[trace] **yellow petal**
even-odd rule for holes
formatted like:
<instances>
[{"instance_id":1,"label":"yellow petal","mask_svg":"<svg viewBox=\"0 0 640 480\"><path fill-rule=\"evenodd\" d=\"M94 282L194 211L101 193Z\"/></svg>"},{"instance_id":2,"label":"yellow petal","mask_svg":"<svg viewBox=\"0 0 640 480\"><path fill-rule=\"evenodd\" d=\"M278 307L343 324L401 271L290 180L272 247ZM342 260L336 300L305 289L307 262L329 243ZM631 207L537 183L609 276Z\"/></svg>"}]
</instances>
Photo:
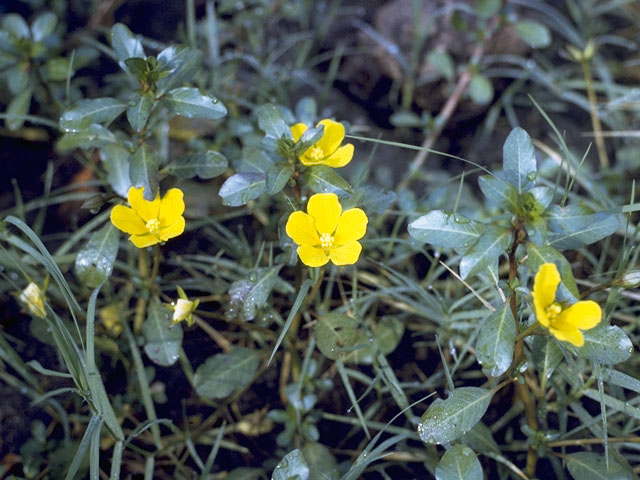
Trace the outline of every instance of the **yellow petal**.
<instances>
[{"instance_id":1,"label":"yellow petal","mask_svg":"<svg viewBox=\"0 0 640 480\"><path fill-rule=\"evenodd\" d=\"M344 139L345 133L345 129L342 124L329 119L323 119L317 124L325 126L322 138L315 144L324 151L326 156L333 154L338 148Z\"/></svg>"},{"instance_id":2,"label":"yellow petal","mask_svg":"<svg viewBox=\"0 0 640 480\"><path fill-rule=\"evenodd\" d=\"M312 195L309 200L307 206L307 212L315 221L315 225L316 229L320 234L325 233L332 235L336 229L342 210L341 205L336 194L332 193L321 193Z\"/></svg>"},{"instance_id":3,"label":"yellow petal","mask_svg":"<svg viewBox=\"0 0 640 480\"><path fill-rule=\"evenodd\" d=\"M336 265L348 265L356 263L362 250L362 247L360 243L356 241L352 241L343 245L336 247L330 249L330 260Z\"/></svg>"},{"instance_id":4,"label":"yellow petal","mask_svg":"<svg viewBox=\"0 0 640 480\"><path fill-rule=\"evenodd\" d=\"M361 238L365 235L368 219L364 211L359 208L354 208L344 211L340 218L338 226L335 234L334 243L337 245L341 245Z\"/></svg>"},{"instance_id":5,"label":"yellow petal","mask_svg":"<svg viewBox=\"0 0 640 480\"><path fill-rule=\"evenodd\" d=\"M184 232L185 226L185 221L184 217L180 216L175 222L169 225L162 229L158 232L159 236L162 241L166 241L171 238L178 236Z\"/></svg>"},{"instance_id":6,"label":"yellow petal","mask_svg":"<svg viewBox=\"0 0 640 480\"><path fill-rule=\"evenodd\" d=\"M541 265L535 277L533 289L532 293L536 317L539 323L546 327L549 327L549 321L544 309L554 301L557 288L561 280L559 273L555 264L551 263L546 263Z\"/></svg>"},{"instance_id":7,"label":"yellow petal","mask_svg":"<svg viewBox=\"0 0 640 480\"><path fill-rule=\"evenodd\" d=\"M348 164L351 160L353 156L354 152L354 146L351 144L347 144L337 149L333 154L323 160L321 164L334 168L339 168L343 167Z\"/></svg>"},{"instance_id":8,"label":"yellow petal","mask_svg":"<svg viewBox=\"0 0 640 480\"><path fill-rule=\"evenodd\" d=\"M172 225L183 215L185 208L185 204L183 198L184 196L182 191L177 188L173 188L167 191L166 195L162 198L159 213L159 219L161 224L161 228L166 225Z\"/></svg>"},{"instance_id":9,"label":"yellow petal","mask_svg":"<svg viewBox=\"0 0 640 480\"><path fill-rule=\"evenodd\" d=\"M300 139L303 134L308 128L307 124L302 123L298 123L290 127L291 132L293 137L293 140L296 142Z\"/></svg>"},{"instance_id":10,"label":"yellow petal","mask_svg":"<svg viewBox=\"0 0 640 480\"><path fill-rule=\"evenodd\" d=\"M602 315L601 307L594 301L589 300L585 301L580 301L572 305L568 308L562 311L559 317L558 321L570 324L575 328L582 330L588 330L596 326L601 321Z\"/></svg>"},{"instance_id":11,"label":"yellow petal","mask_svg":"<svg viewBox=\"0 0 640 480\"><path fill-rule=\"evenodd\" d=\"M124 232L135 235L141 235L147 233L147 229L144 222L136 213L133 209L122 205L117 205L111 210L110 219L115 227Z\"/></svg>"},{"instance_id":12,"label":"yellow petal","mask_svg":"<svg viewBox=\"0 0 640 480\"><path fill-rule=\"evenodd\" d=\"M316 231L315 222L311 216L301 211L296 211L291 214L288 219L286 225L286 233L297 245L310 245L314 246L320 244L320 240Z\"/></svg>"},{"instance_id":13,"label":"yellow petal","mask_svg":"<svg viewBox=\"0 0 640 480\"><path fill-rule=\"evenodd\" d=\"M303 245L297 248L297 252L299 256L301 261L306 265L310 267L319 267L325 265L329 261L329 257L327 256L322 248L315 247L308 245Z\"/></svg>"},{"instance_id":14,"label":"yellow petal","mask_svg":"<svg viewBox=\"0 0 640 480\"><path fill-rule=\"evenodd\" d=\"M131 187L128 193L128 202L145 223L149 220L158 218L161 202L158 194L156 197L153 201L149 201L143 198L144 187L137 188Z\"/></svg>"},{"instance_id":15,"label":"yellow petal","mask_svg":"<svg viewBox=\"0 0 640 480\"><path fill-rule=\"evenodd\" d=\"M149 234L144 235L130 235L129 239L136 247L140 248L144 248L161 242L155 235Z\"/></svg>"},{"instance_id":16,"label":"yellow petal","mask_svg":"<svg viewBox=\"0 0 640 480\"><path fill-rule=\"evenodd\" d=\"M580 347L584 345L584 338L582 333L578 329L571 325L567 323L560 323L556 321L552 327L549 327L549 330L552 335L559 340L568 342L577 347Z\"/></svg>"}]
</instances>

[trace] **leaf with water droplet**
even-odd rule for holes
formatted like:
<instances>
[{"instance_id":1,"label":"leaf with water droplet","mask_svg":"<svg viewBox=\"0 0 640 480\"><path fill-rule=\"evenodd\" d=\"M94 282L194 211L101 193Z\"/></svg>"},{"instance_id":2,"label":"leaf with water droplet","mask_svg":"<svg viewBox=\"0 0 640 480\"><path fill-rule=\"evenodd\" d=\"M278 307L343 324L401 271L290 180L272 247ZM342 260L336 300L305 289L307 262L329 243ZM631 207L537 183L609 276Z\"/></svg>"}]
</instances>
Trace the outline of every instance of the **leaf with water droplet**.
<instances>
[{"instance_id":1,"label":"leaf with water droplet","mask_svg":"<svg viewBox=\"0 0 640 480\"><path fill-rule=\"evenodd\" d=\"M345 196L352 193L352 189L349 183L340 176L334 169L324 165L318 165L307 168L303 175L303 179L307 187L314 193L334 193L340 196Z\"/></svg>"},{"instance_id":2,"label":"leaf with water droplet","mask_svg":"<svg viewBox=\"0 0 640 480\"><path fill-rule=\"evenodd\" d=\"M619 463L614 459L610 457L607 463L604 456L594 452L579 452L571 454L566 457L566 461L567 467L570 473L575 480L631 480L635 477L632 471Z\"/></svg>"},{"instance_id":3,"label":"leaf with water droplet","mask_svg":"<svg viewBox=\"0 0 640 480\"><path fill-rule=\"evenodd\" d=\"M103 282L111 275L115 259L117 255L119 243L119 232L110 222L101 229L93 233L86 245L77 255L75 265L75 272L81 282L91 288L95 288Z\"/></svg>"},{"instance_id":4,"label":"leaf with water droplet","mask_svg":"<svg viewBox=\"0 0 640 480\"><path fill-rule=\"evenodd\" d=\"M530 174L537 172L537 168L534 148L530 137L526 131L520 127L516 127L511 132L504 143L503 150L503 167L506 180L515 186L519 194L521 194L529 190L534 186L533 182L529 179Z\"/></svg>"},{"instance_id":5,"label":"leaf with water droplet","mask_svg":"<svg viewBox=\"0 0 640 480\"><path fill-rule=\"evenodd\" d=\"M482 224L466 218L458 214L454 215L441 210L433 210L410 223L408 227L409 234L418 241L425 242L438 247L452 248L458 250L465 250L478 241L481 233L484 229Z\"/></svg>"},{"instance_id":6,"label":"leaf with water droplet","mask_svg":"<svg viewBox=\"0 0 640 480\"><path fill-rule=\"evenodd\" d=\"M227 114L227 109L218 99L199 89L191 87L180 87L169 91L163 98L165 106L171 111L179 115L189 118L204 118L214 120L222 118Z\"/></svg>"},{"instance_id":7,"label":"leaf with water droplet","mask_svg":"<svg viewBox=\"0 0 640 480\"><path fill-rule=\"evenodd\" d=\"M602 322L599 325L592 329L583 332L585 342L583 346L576 349L577 354L583 358L587 358L593 361L604 364L613 364L622 362L628 359L633 351L633 345L627 334L620 328L616 326L609 326Z\"/></svg>"},{"instance_id":8,"label":"leaf with water droplet","mask_svg":"<svg viewBox=\"0 0 640 480\"><path fill-rule=\"evenodd\" d=\"M474 451L468 447L463 445L456 445L447 450L436 467L435 474L436 480L483 480L483 474L481 465Z\"/></svg>"},{"instance_id":9,"label":"leaf with water droplet","mask_svg":"<svg viewBox=\"0 0 640 480\"><path fill-rule=\"evenodd\" d=\"M275 283L278 278L278 274L283 265L278 265L270 268L259 269L257 277L258 278L248 291L245 298L243 308L244 316L246 320L253 320L256 316L257 310L264 305L267 301Z\"/></svg>"},{"instance_id":10,"label":"leaf with water droplet","mask_svg":"<svg viewBox=\"0 0 640 480\"><path fill-rule=\"evenodd\" d=\"M241 172L233 175L226 180L220 189L219 194L222 198L223 205L230 206L241 206L252 200L256 199L266 191L266 175L258 173Z\"/></svg>"},{"instance_id":11,"label":"leaf with water droplet","mask_svg":"<svg viewBox=\"0 0 640 480\"><path fill-rule=\"evenodd\" d=\"M508 303L504 303L502 307L491 314L487 319L481 328L476 345L476 353L478 360L483 365L483 371L488 375L496 377L506 372L512 362L516 335L516 326L514 318Z\"/></svg>"},{"instance_id":12,"label":"leaf with water droplet","mask_svg":"<svg viewBox=\"0 0 640 480\"><path fill-rule=\"evenodd\" d=\"M272 475L271 480L309 480L310 470L309 472L309 467L302 453L299 449L295 449L284 456L284 457L276 467Z\"/></svg>"},{"instance_id":13,"label":"leaf with water droplet","mask_svg":"<svg viewBox=\"0 0 640 480\"><path fill-rule=\"evenodd\" d=\"M332 312L320 316L315 327L315 337L320 351L328 358L334 360L340 357L344 353L345 349L355 346L358 341L359 335L359 321L355 318L339 312Z\"/></svg>"},{"instance_id":14,"label":"leaf with water droplet","mask_svg":"<svg viewBox=\"0 0 640 480\"><path fill-rule=\"evenodd\" d=\"M436 399L423 415L418 426L418 432L422 440L427 443L443 444L452 442L471 429L482 417L486 411L493 395L493 391L475 387L463 387L453 390L446 400Z\"/></svg>"},{"instance_id":15,"label":"leaf with water droplet","mask_svg":"<svg viewBox=\"0 0 640 480\"><path fill-rule=\"evenodd\" d=\"M164 307L155 296L150 303L147 312L147 317L142 326L142 330L145 340L144 350L148 357L155 363L162 366L172 366L179 358L179 354L183 338L183 331L180 324L172 325L171 312L168 308Z\"/></svg>"}]
</instances>

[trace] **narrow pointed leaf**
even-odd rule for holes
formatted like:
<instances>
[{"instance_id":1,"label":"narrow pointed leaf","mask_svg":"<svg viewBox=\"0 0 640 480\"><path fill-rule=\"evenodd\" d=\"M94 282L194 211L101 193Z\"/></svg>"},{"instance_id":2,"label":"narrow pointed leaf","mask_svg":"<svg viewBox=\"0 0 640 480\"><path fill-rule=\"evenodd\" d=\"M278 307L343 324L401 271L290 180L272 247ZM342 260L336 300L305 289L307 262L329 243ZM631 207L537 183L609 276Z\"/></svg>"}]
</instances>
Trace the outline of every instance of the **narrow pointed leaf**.
<instances>
[{"instance_id":1,"label":"narrow pointed leaf","mask_svg":"<svg viewBox=\"0 0 640 480\"><path fill-rule=\"evenodd\" d=\"M188 87L181 87L169 91L164 99L164 103L167 108L177 114L190 118L204 118L214 120L222 118L227 114L226 107L216 98L196 88Z\"/></svg>"},{"instance_id":2,"label":"narrow pointed leaf","mask_svg":"<svg viewBox=\"0 0 640 480\"><path fill-rule=\"evenodd\" d=\"M66 132L78 132L83 130L95 123L107 125L126 110L127 104L120 100L108 97L93 99L83 99L78 101L64 111L60 119L60 128Z\"/></svg>"},{"instance_id":3,"label":"narrow pointed leaf","mask_svg":"<svg viewBox=\"0 0 640 480\"><path fill-rule=\"evenodd\" d=\"M179 354L183 338L183 331L180 324L172 325L171 316L171 311L160 303L156 298L150 304L148 308L147 317L142 326L142 330L145 340L144 350L148 357L155 363L162 366L172 366L179 358Z\"/></svg>"},{"instance_id":4,"label":"narrow pointed leaf","mask_svg":"<svg viewBox=\"0 0 640 480\"><path fill-rule=\"evenodd\" d=\"M232 206L241 206L252 200L256 199L266 191L266 175L257 173L240 172L233 175L226 180L220 189L219 194L222 198L223 205Z\"/></svg>"},{"instance_id":5,"label":"narrow pointed leaf","mask_svg":"<svg viewBox=\"0 0 640 480\"><path fill-rule=\"evenodd\" d=\"M460 261L460 269L461 277L465 279L473 275L490 270L497 272L499 257L503 254L507 252L512 240L512 234L511 230L503 227L490 226L481 234L476 244L471 247Z\"/></svg>"},{"instance_id":6,"label":"narrow pointed leaf","mask_svg":"<svg viewBox=\"0 0 640 480\"><path fill-rule=\"evenodd\" d=\"M140 132L146 125L151 112L151 110L154 104L154 100L152 96L144 93L138 95L133 99L132 99L127 107L126 115L130 125L136 132Z\"/></svg>"},{"instance_id":7,"label":"narrow pointed leaf","mask_svg":"<svg viewBox=\"0 0 640 480\"><path fill-rule=\"evenodd\" d=\"M158 192L159 184L159 176L157 160L152 148L144 142L132 156L131 154L129 173L132 185L137 188L144 187L144 198L148 200L153 200Z\"/></svg>"},{"instance_id":8,"label":"narrow pointed leaf","mask_svg":"<svg viewBox=\"0 0 640 480\"><path fill-rule=\"evenodd\" d=\"M324 165L318 165L306 169L303 175L303 178L308 188L315 193L326 193L331 192L340 196L344 196L353 193L350 184L339 175L334 169Z\"/></svg>"},{"instance_id":9,"label":"narrow pointed leaf","mask_svg":"<svg viewBox=\"0 0 640 480\"><path fill-rule=\"evenodd\" d=\"M261 355L259 351L242 347L238 347L227 354L218 354L208 358L204 363L197 368L193 380L196 391L200 396L211 399L224 398L239 390L249 384L254 376L260 364Z\"/></svg>"},{"instance_id":10,"label":"narrow pointed leaf","mask_svg":"<svg viewBox=\"0 0 640 480\"><path fill-rule=\"evenodd\" d=\"M480 331L476 344L476 354L479 362L482 366L483 370L487 375L495 377L502 375L509 367L513 359L514 348L516 336L516 327L515 320L508 303L504 303L502 307L494 312L488 317Z\"/></svg>"},{"instance_id":11,"label":"narrow pointed leaf","mask_svg":"<svg viewBox=\"0 0 640 480\"><path fill-rule=\"evenodd\" d=\"M434 210L420 217L409 224L408 230L410 235L417 240L438 247L445 247L462 250L466 249L478 240L482 231L482 225L458 214L450 213L440 210Z\"/></svg>"},{"instance_id":12,"label":"narrow pointed leaf","mask_svg":"<svg viewBox=\"0 0 640 480\"><path fill-rule=\"evenodd\" d=\"M519 194L526 192L534 186L531 176L535 177L537 171L535 154L533 145L530 137L526 131L520 127L516 127L511 132L505 142L503 149L503 166L506 179L515 186Z\"/></svg>"}]
</instances>

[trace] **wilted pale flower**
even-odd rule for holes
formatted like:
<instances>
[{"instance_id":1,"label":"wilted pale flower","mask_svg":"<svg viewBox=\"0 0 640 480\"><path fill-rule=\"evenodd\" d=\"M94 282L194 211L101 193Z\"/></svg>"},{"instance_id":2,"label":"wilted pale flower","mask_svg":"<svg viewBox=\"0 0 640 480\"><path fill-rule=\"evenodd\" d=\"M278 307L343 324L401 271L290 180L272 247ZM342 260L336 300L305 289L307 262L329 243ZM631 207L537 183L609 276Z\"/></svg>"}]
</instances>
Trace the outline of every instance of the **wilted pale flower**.
<instances>
[{"instance_id":1,"label":"wilted pale flower","mask_svg":"<svg viewBox=\"0 0 640 480\"><path fill-rule=\"evenodd\" d=\"M317 126L324 125L324 130L323 135L317 143L307 149L299 158L302 164L306 166L321 165L337 168L345 166L351 161L354 151L353 143L340 146L345 136L345 129L342 124L329 119L322 119ZM297 123L291 127L291 131L294 141L298 141L304 133L309 127L303 123Z\"/></svg>"},{"instance_id":2,"label":"wilted pale flower","mask_svg":"<svg viewBox=\"0 0 640 480\"><path fill-rule=\"evenodd\" d=\"M33 282L30 282L24 290L20 293L19 300L24 303L30 313L35 316L43 319L46 315L43 296L42 292L39 286Z\"/></svg>"},{"instance_id":3,"label":"wilted pale flower","mask_svg":"<svg viewBox=\"0 0 640 480\"><path fill-rule=\"evenodd\" d=\"M172 324L179 323L185 319L189 327L194 323L193 313L198 306L199 300L189 301L182 287L178 286L178 293L180 298L171 306L174 311L172 318Z\"/></svg>"},{"instance_id":4,"label":"wilted pale flower","mask_svg":"<svg viewBox=\"0 0 640 480\"><path fill-rule=\"evenodd\" d=\"M568 342L579 348L584 344L584 338L581 330L588 330L594 327L601 321L602 315L600 306L594 301L590 300L577 302L567 307L555 301L556 290L561 281L560 275L554 263L546 263L541 265L535 277L532 294L536 318L541 325L548 329L553 336L559 340Z\"/></svg>"},{"instance_id":5,"label":"wilted pale flower","mask_svg":"<svg viewBox=\"0 0 640 480\"><path fill-rule=\"evenodd\" d=\"M342 212L342 207L336 194L331 193L313 194L307 204L307 213L296 211L289 216L286 226L286 232L298 246L297 253L304 264L311 267L318 267L326 264L330 260L337 265L343 265L354 264L358 259L362 249L361 244L357 241L365 235L368 219L364 211L358 208L352 208Z\"/></svg>"},{"instance_id":6,"label":"wilted pale flower","mask_svg":"<svg viewBox=\"0 0 640 480\"><path fill-rule=\"evenodd\" d=\"M131 187L128 193L128 201L132 208L121 205L115 206L111 212L110 219L114 226L123 231L130 234L129 240L138 248L142 248L162 242L182 234L185 228L185 220L183 214L185 207L182 191L177 188L171 188L161 200L158 194L152 202L143 198L144 187L137 188Z\"/></svg>"}]
</instances>

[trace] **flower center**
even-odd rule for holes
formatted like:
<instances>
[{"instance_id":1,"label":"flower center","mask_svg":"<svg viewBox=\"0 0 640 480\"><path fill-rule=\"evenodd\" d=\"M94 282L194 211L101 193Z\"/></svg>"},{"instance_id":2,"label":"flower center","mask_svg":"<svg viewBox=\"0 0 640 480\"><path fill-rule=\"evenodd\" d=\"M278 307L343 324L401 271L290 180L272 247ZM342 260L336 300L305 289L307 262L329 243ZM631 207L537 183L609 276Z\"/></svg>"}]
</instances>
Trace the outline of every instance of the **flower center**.
<instances>
[{"instance_id":1,"label":"flower center","mask_svg":"<svg viewBox=\"0 0 640 480\"><path fill-rule=\"evenodd\" d=\"M152 219L148 221L147 220L146 227L150 234L151 233L153 234L157 233L160 227L160 221L157 219Z\"/></svg>"},{"instance_id":2,"label":"flower center","mask_svg":"<svg viewBox=\"0 0 640 480\"><path fill-rule=\"evenodd\" d=\"M324 152L322 148L316 146L312 146L307 152L307 156L311 159L315 161L318 161L324 158Z\"/></svg>"},{"instance_id":3,"label":"flower center","mask_svg":"<svg viewBox=\"0 0 640 480\"><path fill-rule=\"evenodd\" d=\"M320 241L322 248L326 249L329 248L333 247L334 237L327 233L322 233L320 237Z\"/></svg>"},{"instance_id":4,"label":"flower center","mask_svg":"<svg viewBox=\"0 0 640 480\"><path fill-rule=\"evenodd\" d=\"M554 302L545 308L545 312L549 320L553 320L558 317L562 310L561 306L558 302Z\"/></svg>"}]
</instances>

